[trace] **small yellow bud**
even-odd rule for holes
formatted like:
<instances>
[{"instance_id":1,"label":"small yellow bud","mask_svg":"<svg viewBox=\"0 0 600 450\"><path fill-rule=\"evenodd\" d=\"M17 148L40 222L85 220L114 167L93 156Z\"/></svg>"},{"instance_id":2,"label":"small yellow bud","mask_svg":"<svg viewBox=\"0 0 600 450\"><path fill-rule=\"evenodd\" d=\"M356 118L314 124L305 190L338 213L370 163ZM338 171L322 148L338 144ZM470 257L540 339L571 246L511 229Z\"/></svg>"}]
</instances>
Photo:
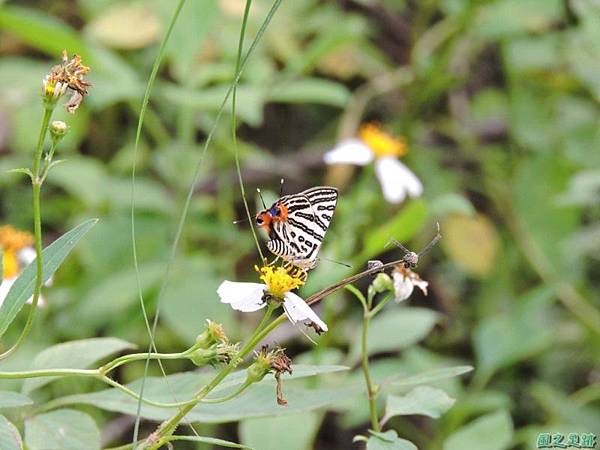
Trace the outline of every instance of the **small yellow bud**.
<instances>
[{"instance_id":1,"label":"small yellow bud","mask_svg":"<svg viewBox=\"0 0 600 450\"><path fill-rule=\"evenodd\" d=\"M59 139L63 137L63 136L67 134L69 128L65 122L61 121L53 121L50 126L50 132L53 138L55 139Z\"/></svg>"},{"instance_id":2,"label":"small yellow bud","mask_svg":"<svg viewBox=\"0 0 600 450\"><path fill-rule=\"evenodd\" d=\"M195 348L208 348L215 344L227 344L229 341L221 324L214 322L207 318L207 324L205 330L201 334L197 336L196 341Z\"/></svg>"},{"instance_id":3,"label":"small yellow bud","mask_svg":"<svg viewBox=\"0 0 600 450\"><path fill-rule=\"evenodd\" d=\"M375 293L380 293L388 291L394 288L393 282L390 276L384 273L379 273L374 280L371 285L371 287Z\"/></svg>"}]
</instances>

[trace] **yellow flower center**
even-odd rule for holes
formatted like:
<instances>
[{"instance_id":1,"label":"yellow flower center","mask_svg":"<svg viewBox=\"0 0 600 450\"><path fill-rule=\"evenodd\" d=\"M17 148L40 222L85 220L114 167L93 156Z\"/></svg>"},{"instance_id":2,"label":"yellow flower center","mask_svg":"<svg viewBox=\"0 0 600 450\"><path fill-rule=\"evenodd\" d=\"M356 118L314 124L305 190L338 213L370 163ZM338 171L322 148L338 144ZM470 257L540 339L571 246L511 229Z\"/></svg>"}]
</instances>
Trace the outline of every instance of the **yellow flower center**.
<instances>
[{"instance_id":1,"label":"yellow flower center","mask_svg":"<svg viewBox=\"0 0 600 450\"><path fill-rule=\"evenodd\" d=\"M268 292L275 297L282 298L289 291L296 289L304 284L304 280L302 279L304 272L300 271L296 271L292 274L283 267L264 266L260 268L255 265L255 270L261 274L260 279L266 284Z\"/></svg>"},{"instance_id":2,"label":"yellow flower center","mask_svg":"<svg viewBox=\"0 0 600 450\"><path fill-rule=\"evenodd\" d=\"M17 230L13 227L9 225L0 227L0 246L3 251L3 257L2 261L3 265L3 272L2 276L4 279L13 277L17 275L19 271L17 256L18 251L33 244L33 237L30 233Z\"/></svg>"},{"instance_id":3,"label":"yellow flower center","mask_svg":"<svg viewBox=\"0 0 600 450\"><path fill-rule=\"evenodd\" d=\"M1 278L6 279L12 278L16 276L19 270L16 254L13 250L3 252L2 261L3 273Z\"/></svg>"},{"instance_id":4,"label":"yellow flower center","mask_svg":"<svg viewBox=\"0 0 600 450\"><path fill-rule=\"evenodd\" d=\"M408 149L405 141L401 138L396 138L388 134L375 124L370 123L362 126L359 131L359 137L373 152L376 157L394 156L398 157L406 154Z\"/></svg>"}]
</instances>

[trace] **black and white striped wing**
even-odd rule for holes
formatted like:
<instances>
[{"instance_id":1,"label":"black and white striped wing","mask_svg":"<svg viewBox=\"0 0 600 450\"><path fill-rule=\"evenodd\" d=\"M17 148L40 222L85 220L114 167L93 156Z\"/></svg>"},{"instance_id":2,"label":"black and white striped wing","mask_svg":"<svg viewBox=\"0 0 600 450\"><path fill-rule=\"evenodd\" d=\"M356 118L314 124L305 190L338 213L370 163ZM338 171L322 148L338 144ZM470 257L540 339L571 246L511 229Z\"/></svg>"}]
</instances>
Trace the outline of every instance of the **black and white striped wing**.
<instances>
[{"instance_id":1,"label":"black and white striped wing","mask_svg":"<svg viewBox=\"0 0 600 450\"><path fill-rule=\"evenodd\" d=\"M287 220L275 223L273 227L274 232L271 240L266 244L270 251L285 260L301 268L311 268L315 265L318 252L333 215L337 201L337 189L328 187L316 187L295 195L284 196L280 200L288 209Z\"/></svg>"}]
</instances>

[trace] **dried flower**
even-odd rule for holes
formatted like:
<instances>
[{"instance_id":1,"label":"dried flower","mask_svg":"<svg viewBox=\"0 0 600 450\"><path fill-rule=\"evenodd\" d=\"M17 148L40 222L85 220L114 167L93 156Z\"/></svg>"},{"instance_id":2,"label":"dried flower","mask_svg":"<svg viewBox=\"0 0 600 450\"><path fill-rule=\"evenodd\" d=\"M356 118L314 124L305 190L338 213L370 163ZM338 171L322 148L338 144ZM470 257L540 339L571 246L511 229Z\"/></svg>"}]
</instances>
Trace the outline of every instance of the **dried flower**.
<instances>
[{"instance_id":1,"label":"dried flower","mask_svg":"<svg viewBox=\"0 0 600 450\"><path fill-rule=\"evenodd\" d=\"M287 372L292 375L292 360L285 353L285 349L279 347L269 352L268 345L264 345L260 351L255 353L255 361L247 370L247 382L253 383L260 381L269 373L273 372L276 382L276 395L277 403L282 406L287 405L287 401L283 398L281 378L282 373Z\"/></svg>"},{"instance_id":2,"label":"dried flower","mask_svg":"<svg viewBox=\"0 0 600 450\"><path fill-rule=\"evenodd\" d=\"M260 268L254 267L261 274L260 278L264 283L233 282L226 280L222 282L217 291L222 303L231 304L233 309L244 312L252 312L263 308L269 300L281 303L288 318L294 324L307 320L315 324L321 329L327 331L327 326L302 298L290 291L299 287L304 284L305 272L291 272L283 267L276 267L269 265Z\"/></svg>"},{"instance_id":3,"label":"dried flower","mask_svg":"<svg viewBox=\"0 0 600 450\"><path fill-rule=\"evenodd\" d=\"M53 105L56 100L64 95L68 88L72 91L72 95L66 105L67 111L73 113L79 107L91 84L83 78L90 72L90 68L82 64L80 56L75 55L69 60L67 51L63 49L62 60L61 64L53 66L48 74L43 78L43 96L46 101Z\"/></svg>"},{"instance_id":4,"label":"dried flower","mask_svg":"<svg viewBox=\"0 0 600 450\"><path fill-rule=\"evenodd\" d=\"M407 299L412 293L416 285L425 295L427 295L428 282L421 279L419 275L403 264L399 264L393 271L393 280L396 302L400 302Z\"/></svg>"},{"instance_id":5,"label":"dried flower","mask_svg":"<svg viewBox=\"0 0 600 450\"><path fill-rule=\"evenodd\" d=\"M406 143L403 139L395 138L385 132L378 126L374 124L364 124L359 131L359 138L346 139L337 144L334 149L324 154L324 161L328 164L350 164L364 166L375 160L375 170L380 182L385 199L391 203L401 203L407 195L414 197L420 196L423 190L421 182L411 170L399 161L398 157L405 155L408 150Z\"/></svg>"}]
</instances>

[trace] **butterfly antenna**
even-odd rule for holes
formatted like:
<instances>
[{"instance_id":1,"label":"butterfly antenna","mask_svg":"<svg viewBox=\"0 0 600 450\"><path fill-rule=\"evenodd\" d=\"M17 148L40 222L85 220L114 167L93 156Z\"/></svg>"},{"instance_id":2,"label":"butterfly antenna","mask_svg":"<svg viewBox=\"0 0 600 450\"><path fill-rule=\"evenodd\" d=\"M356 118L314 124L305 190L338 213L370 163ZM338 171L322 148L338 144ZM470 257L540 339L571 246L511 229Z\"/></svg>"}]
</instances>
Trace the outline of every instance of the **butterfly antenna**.
<instances>
[{"instance_id":1,"label":"butterfly antenna","mask_svg":"<svg viewBox=\"0 0 600 450\"><path fill-rule=\"evenodd\" d=\"M398 247L406 254L411 253L411 251L409 250L398 241L397 240L392 238L388 242L384 247L385 248L386 248L391 244L393 244Z\"/></svg>"},{"instance_id":2,"label":"butterfly antenna","mask_svg":"<svg viewBox=\"0 0 600 450\"><path fill-rule=\"evenodd\" d=\"M321 259L338 264L349 268L351 268L353 267L349 264L335 260L329 258L323 257L319 259Z\"/></svg>"},{"instance_id":3,"label":"butterfly antenna","mask_svg":"<svg viewBox=\"0 0 600 450\"><path fill-rule=\"evenodd\" d=\"M245 218L241 219L235 220L234 219L233 224L238 224L244 222L248 220L248 218Z\"/></svg>"},{"instance_id":4,"label":"butterfly antenna","mask_svg":"<svg viewBox=\"0 0 600 450\"><path fill-rule=\"evenodd\" d=\"M281 178L280 181L280 188L279 197L280 199L283 195L283 192L284 178Z\"/></svg>"},{"instance_id":5,"label":"butterfly antenna","mask_svg":"<svg viewBox=\"0 0 600 450\"><path fill-rule=\"evenodd\" d=\"M436 223L437 227L437 233L435 237L418 253L418 256L422 256L433 248L442 237L440 233L440 228L439 223L440 222Z\"/></svg>"},{"instance_id":6,"label":"butterfly antenna","mask_svg":"<svg viewBox=\"0 0 600 450\"><path fill-rule=\"evenodd\" d=\"M260 198L264 209L267 209L265 202L262 196L261 190L258 188L257 187L257 192Z\"/></svg>"}]
</instances>

